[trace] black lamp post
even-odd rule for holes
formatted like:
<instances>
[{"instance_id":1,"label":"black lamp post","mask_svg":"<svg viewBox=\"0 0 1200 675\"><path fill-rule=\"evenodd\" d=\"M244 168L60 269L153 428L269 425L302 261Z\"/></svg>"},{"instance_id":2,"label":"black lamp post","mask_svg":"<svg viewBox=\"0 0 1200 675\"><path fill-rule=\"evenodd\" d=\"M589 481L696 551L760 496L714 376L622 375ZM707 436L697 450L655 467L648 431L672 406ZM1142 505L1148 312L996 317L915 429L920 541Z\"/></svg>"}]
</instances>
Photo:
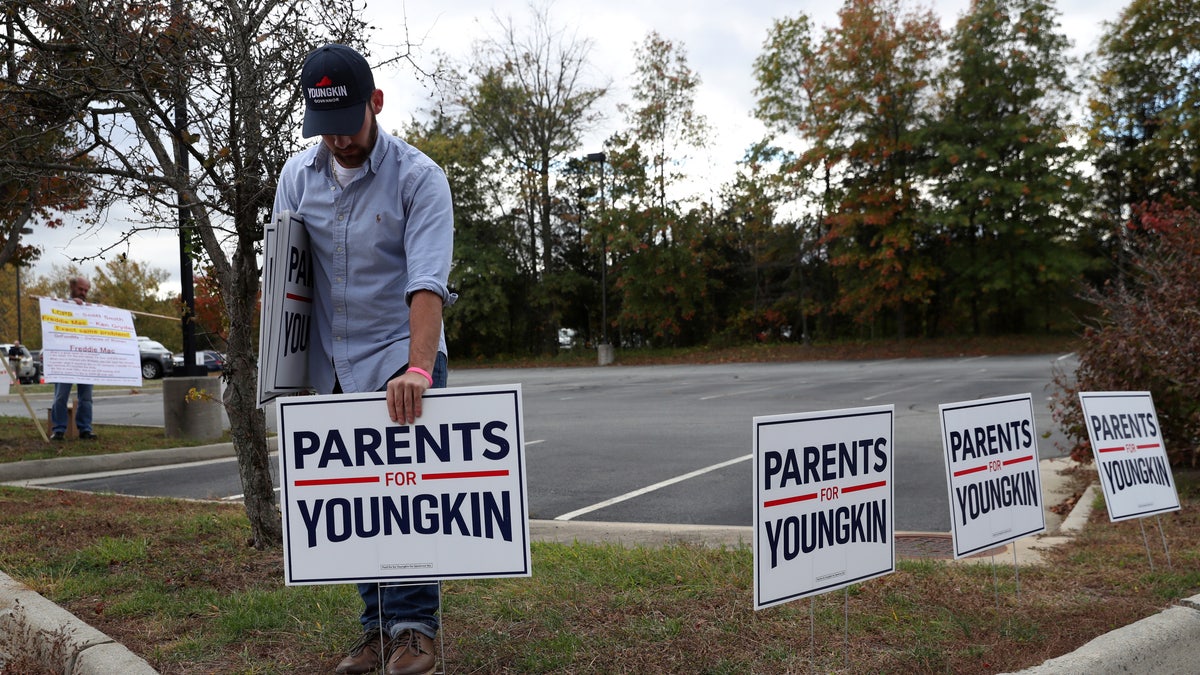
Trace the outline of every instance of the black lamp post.
<instances>
[{"instance_id":1,"label":"black lamp post","mask_svg":"<svg viewBox=\"0 0 1200 675\"><path fill-rule=\"evenodd\" d=\"M16 277L16 308L17 330L17 341L24 345L22 321L21 296L21 274L20 263L14 265Z\"/></svg>"},{"instance_id":2,"label":"black lamp post","mask_svg":"<svg viewBox=\"0 0 1200 675\"><path fill-rule=\"evenodd\" d=\"M17 341L24 345L22 322L22 310L21 306L22 302L21 293L21 263L18 261L14 261L14 266L16 277L16 307L17 329ZM24 227L19 230L18 236L32 234L33 230L28 227Z\"/></svg>"},{"instance_id":3,"label":"black lamp post","mask_svg":"<svg viewBox=\"0 0 1200 675\"><path fill-rule=\"evenodd\" d=\"M184 358L183 372L175 375L194 376L205 375L205 370L196 361L195 316L194 284L192 260L189 245L194 239L194 225L191 219L191 208L184 193L181 189L178 195L178 213L182 314L182 349ZM184 64L180 61L174 96L174 121L176 132L174 147L178 176L181 182L186 181L190 170L189 154L184 139L189 119L186 94L187 80ZM172 13L182 24L183 18L183 0L172 0Z\"/></svg>"},{"instance_id":4,"label":"black lamp post","mask_svg":"<svg viewBox=\"0 0 1200 675\"><path fill-rule=\"evenodd\" d=\"M606 281L607 261L607 236L606 232L601 235L602 245L601 284L602 306L602 345L608 345L607 328L607 285ZM603 151L586 155L587 161L599 163L601 172L600 183L600 210L602 219L605 213L604 182L606 155Z\"/></svg>"}]
</instances>

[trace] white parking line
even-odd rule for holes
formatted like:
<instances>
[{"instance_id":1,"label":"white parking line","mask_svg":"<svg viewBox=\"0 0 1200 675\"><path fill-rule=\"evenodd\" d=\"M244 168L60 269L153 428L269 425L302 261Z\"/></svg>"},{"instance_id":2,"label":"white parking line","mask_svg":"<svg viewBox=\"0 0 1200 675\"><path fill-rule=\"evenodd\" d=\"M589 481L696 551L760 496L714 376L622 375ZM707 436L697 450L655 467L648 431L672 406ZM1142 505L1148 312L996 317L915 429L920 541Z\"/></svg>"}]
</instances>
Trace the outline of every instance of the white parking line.
<instances>
[{"instance_id":1,"label":"white parking line","mask_svg":"<svg viewBox=\"0 0 1200 675\"><path fill-rule=\"evenodd\" d=\"M593 505L557 516L553 520L562 521L568 521L580 516L657 490L683 481L751 459L753 455L749 454L701 469L618 496Z\"/></svg>"},{"instance_id":2,"label":"white parking line","mask_svg":"<svg viewBox=\"0 0 1200 675\"><path fill-rule=\"evenodd\" d=\"M892 396L898 393L927 385L928 383L923 382L873 395L864 397L863 401L869 401ZM939 383L943 381L943 379L940 378L933 380L933 383Z\"/></svg>"},{"instance_id":3,"label":"white parking line","mask_svg":"<svg viewBox=\"0 0 1200 675\"><path fill-rule=\"evenodd\" d=\"M704 401L727 397L733 396L737 396L771 390L780 388L777 386L772 386L755 389L745 390L734 392L701 397L699 400Z\"/></svg>"},{"instance_id":4,"label":"white parking line","mask_svg":"<svg viewBox=\"0 0 1200 675\"><path fill-rule=\"evenodd\" d=\"M237 457L226 457L179 464L167 464L134 468L78 474L51 476L42 478L28 479L9 482L4 484L16 486L35 486L121 476L161 471L186 467L196 467L226 462L235 462ZM273 456L277 453L269 453Z\"/></svg>"}]
</instances>

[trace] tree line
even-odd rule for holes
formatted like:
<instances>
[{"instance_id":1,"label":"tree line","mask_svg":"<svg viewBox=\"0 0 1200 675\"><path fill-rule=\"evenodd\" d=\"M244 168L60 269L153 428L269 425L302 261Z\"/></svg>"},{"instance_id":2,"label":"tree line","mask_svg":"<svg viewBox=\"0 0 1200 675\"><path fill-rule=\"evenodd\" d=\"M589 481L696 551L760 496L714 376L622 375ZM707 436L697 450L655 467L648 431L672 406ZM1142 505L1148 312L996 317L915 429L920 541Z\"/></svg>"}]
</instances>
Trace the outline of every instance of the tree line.
<instances>
[{"instance_id":1,"label":"tree line","mask_svg":"<svg viewBox=\"0 0 1200 675\"><path fill-rule=\"evenodd\" d=\"M1078 294L1119 274L1137 232L1128 227L1134 206L1171 195L1194 200L1197 176L1197 2L1133 2L1109 24L1085 74L1073 60L1054 3L1035 0L976 0L950 31L942 31L938 16L896 0L848 0L833 27L818 30L804 13L774 21L753 68L758 116L773 134L746 150L734 178L708 199L690 194L686 159L705 145L709 129L693 98L701 77L688 66L685 47L653 32L639 45L629 84L632 100L620 106L626 126L603 142L604 161L588 161L580 144L607 89L582 83L588 42L562 44L546 13L534 13L534 29L522 33L509 22L463 66L449 66L455 85L426 118L404 132L448 169L457 202L457 259L452 281L466 300L449 314L452 349L465 356L553 350L556 327L569 327L594 342L607 337L620 346L681 346L755 340L998 334L1072 330L1087 307Z\"/></svg>"}]
</instances>

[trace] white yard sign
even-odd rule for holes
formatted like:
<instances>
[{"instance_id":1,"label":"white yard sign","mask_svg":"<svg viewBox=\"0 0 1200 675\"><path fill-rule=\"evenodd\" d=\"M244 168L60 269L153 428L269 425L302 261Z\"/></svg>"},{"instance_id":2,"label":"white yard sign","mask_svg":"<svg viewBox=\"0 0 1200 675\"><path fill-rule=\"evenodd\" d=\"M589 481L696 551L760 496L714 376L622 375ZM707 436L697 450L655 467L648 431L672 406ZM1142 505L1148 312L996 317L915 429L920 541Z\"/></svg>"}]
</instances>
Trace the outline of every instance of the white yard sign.
<instances>
[{"instance_id":1,"label":"white yard sign","mask_svg":"<svg viewBox=\"0 0 1200 675\"><path fill-rule=\"evenodd\" d=\"M894 406L886 406L753 418L754 514L754 601L756 610L833 590L895 571L893 473Z\"/></svg>"},{"instance_id":2,"label":"white yard sign","mask_svg":"<svg viewBox=\"0 0 1200 675\"><path fill-rule=\"evenodd\" d=\"M278 398L280 498L284 509L284 555L286 584L429 581L440 579L527 576L531 575L521 395L520 384L489 387L428 389L423 399L423 414L415 425L397 425L388 419L384 393Z\"/></svg>"},{"instance_id":3,"label":"white yard sign","mask_svg":"<svg viewBox=\"0 0 1200 675\"><path fill-rule=\"evenodd\" d=\"M307 358L311 338L311 322L316 299L314 295L315 271L307 233L302 218L285 210L265 229L260 324L258 403L260 408L279 395L310 390Z\"/></svg>"},{"instance_id":4,"label":"white yard sign","mask_svg":"<svg viewBox=\"0 0 1200 675\"><path fill-rule=\"evenodd\" d=\"M40 301L41 324L42 328L44 377L46 382L59 382L142 387L140 353L131 311L100 305L84 304L44 297Z\"/></svg>"},{"instance_id":5,"label":"white yard sign","mask_svg":"<svg viewBox=\"0 0 1200 675\"><path fill-rule=\"evenodd\" d=\"M1150 392L1081 392L1079 397L1111 522L1179 510L1180 504Z\"/></svg>"},{"instance_id":6,"label":"white yard sign","mask_svg":"<svg viewBox=\"0 0 1200 675\"><path fill-rule=\"evenodd\" d=\"M1027 536L1046 531L1032 395L1026 395L995 398L940 405L939 409L947 472L953 537L956 559Z\"/></svg>"}]
</instances>

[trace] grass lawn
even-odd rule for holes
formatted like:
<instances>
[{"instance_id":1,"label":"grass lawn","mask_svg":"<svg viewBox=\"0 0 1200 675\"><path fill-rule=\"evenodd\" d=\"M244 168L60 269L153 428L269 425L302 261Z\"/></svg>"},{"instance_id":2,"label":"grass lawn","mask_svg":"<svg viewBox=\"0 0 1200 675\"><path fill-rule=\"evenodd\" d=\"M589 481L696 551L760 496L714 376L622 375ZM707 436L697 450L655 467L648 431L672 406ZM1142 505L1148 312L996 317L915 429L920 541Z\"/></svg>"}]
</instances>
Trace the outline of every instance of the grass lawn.
<instances>
[{"instance_id":1,"label":"grass lawn","mask_svg":"<svg viewBox=\"0 0 1200 675\"><path fill-rule=\"evenodd\" d=\"M216 440L167 439L161 427L142 427L96 424L93 429L99 438L93 440L73 440L66 442L50 442L43 439L31 417L18 417L0 416L0 463L30 460L129 452L170 447L202 445L230 440L228 432ZM41 405L42 411L36 405L33 410L41 415L38 420L49 435L44 410L49 407L49 403Z\"/></svg>"}]
</instances>

